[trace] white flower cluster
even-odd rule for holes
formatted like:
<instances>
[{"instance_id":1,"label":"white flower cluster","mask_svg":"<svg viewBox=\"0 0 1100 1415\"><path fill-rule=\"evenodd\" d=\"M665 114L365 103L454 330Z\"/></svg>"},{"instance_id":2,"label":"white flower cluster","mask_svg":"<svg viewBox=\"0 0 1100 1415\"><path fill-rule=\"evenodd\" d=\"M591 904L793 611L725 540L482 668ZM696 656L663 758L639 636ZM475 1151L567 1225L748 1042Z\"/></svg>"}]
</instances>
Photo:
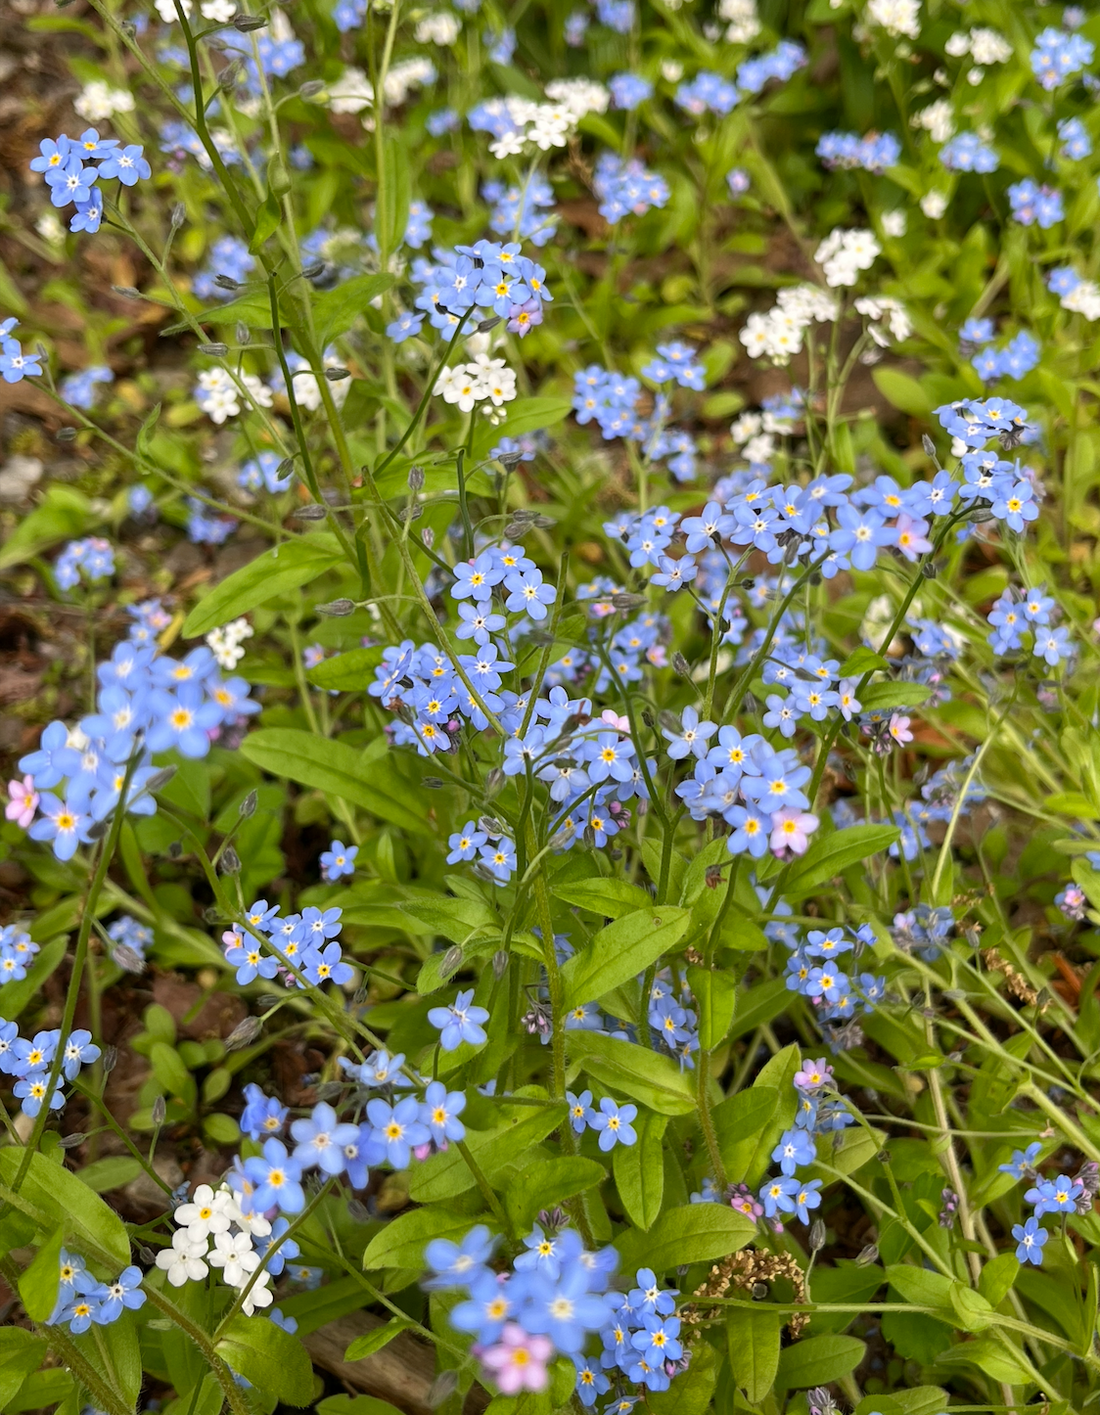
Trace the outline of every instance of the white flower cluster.
<instances>
[{"instance_id":1,"label":"white flower cluster","mask_svg":"<svg viewBox=\"0 0 1100 1415\"><path fill-rule=\"evenodd\" d=\"M962 57L969 54L977 65L988 67L993 64L1006 62L1012 55L1012 47L1000 33L990 28L978 27L966 32L959 31L950 36L945 45L945 52L952 57Z\"/></svg>"},{"instance_id":2,"label":"white flower cluster","mask_svg":"<svg viewBox=\"0 0 1100 1415\"><path fill-rule=\"evenodd\" d=\"M240 413L242 406L248 408L254 405L266 408L272 406L273 400L272 393L257 376L250 374L239 374L239 380L247 391L248 397L243 396L237 383L225 368L216 367L199 372L195 400L201 409L217 424L222 424L230 417Z\"/></svg>"},{"instance_id":3,"label":"white flower cluster","mask_svg":"<svg viewBox=\"0 0 1100 1415\"><path fill-rule=\"evenodd\" d=\"M947 98L937 100L913 115L910 121L912 126L929 132L934 142L941 144L946 142L952 137L956 130L954 114L951 102Z\"/></svg>"},{"instance_id":4,"label":"white flower cluster","mask_svg":"<svg viewBox=\"0 0 1100 1415\"><path fill-rule=\"evenodd\" d=\"M96 80L87 83L75 100L73 106L79 116L92 123L107 121L117 113L132 112L135 107L134 97L129 91L111 88L105 81Z\"/></svg>"},{"instance_id":5,"label":"white flower cluster","mask_svg":"<svg viewBox=\"0 0 1100 1415\"><path fill-rule=\"evenodd\" d=\"M253 635L254 631L246 619L242 617L223 626L216 628L206 635L205 640L219 666L226 671L232 671L246 654L242 642Z\"/></svg>"},{"instance_id":6,"label":"white flower cluster","mask_svg":"<svg viewBox=\"0 0 1100 1415\"><path fill-rule=\"evenodd\" d=\"M461 24L457 16L447 10L428 14L418 22L414 35L416 42L422 44L433 43L438 46L445 47L453 45L461 30Z\"/></svg>"},{"instance_id":7,"label":"white flower cluster","mask_svg":"<svg viewBox=\"0 0 1100 1415\"><path fill-rule=\"evenodd\" d=\"M931 219L936 220L942 217L948 206L948 196L940 191L932 191L922 197L919 204L923 213Z\"/></svg>"},{"instance_id":8,"label":"white flower cluster","mask_svg":"<svg viewBox=\"0 0 1100 1415\"><path fill-rule=\"evenodd\" d=\"M295 400L299 406L310 411L316 411L322 404L322 393L318 379L302 356L289 352L286 358L290 368ZM350 389L351 381L345 378L330 384L334 404L338 407L342 406ZM324 368L342 368L341 361L331 352L326 351L324 358Z\"/></svg>"},{"instance_id":9,"label":"white flower cluster","mask_svg":"<svg viewBox=\"0 0 1100 1415\"><path fill-rule=\"evenodd\" d=\"M1087 320L1094 321L1100 319L1100 286L1095 281L1082 279L1071 292L1061 297L1060 302L1062 307L1072 312L1081 313Z\"/></svg>"},{"instance_id":10,"label":"white flower cluster","mask_svg":"<svg viewBox=\"0 0 1100 1415\"><path fill-rule=\"evenodd\" d=\"M867 9L867 17L893 37L904 37L915 39L919 37L920 31L918 0L870 0Z\"/></svg>"},{"instance_id":11,"label":"white flower cluster","mask_svg":"<svg viewBox=\"0 0 1100 1415\"><path fill-rule=\"evenodd\" d=\"M472 362L445 368L441 371L433 391L435 395L442 395L447 404L456 404L461 412L471 412L477 403L487 401L496 408L516 397L516 373L508 368L503 359L490 359L487 354L480 354Z\"/></svg>"},{"instance_id":12,"label":"white flower cluster","mask_svg":"<svg viewBox=\"0 0 1100 1415\"><path fill-rule=\"evenodd\" d=\"M873 321L868 327L868 333L880 348L887 348L892 340L899 341L906 339L912 331L912 322L905 307L898 301L889 296L861 297L855 301L855 310Z\"/></svg>"},{"instance_id":13,"label":"white flower cluster","mask_svg":"<svg viewBox=\"0 0 1100 1415\"><path fill-rule=\"evenodd\" d=\"M233 0L203 0L199 7L202 17L219 24L227 24L237 12L237 7ZM178 23L178 17L175 0L155 0L155 8L164 23ZM185 17L190 19L193 9L192 0L180 0Z\"/></svg>"},{"instance_id":14,"label":"white flower cluster","mask_svg":"<svg viewBox=\"0 0 1100 1415\"><path fill-rule=\"evenodd\" d=\"M887 236L893 238L899 238L905 235L908 223L906 212L900 208L883 214L881 218L882 229Z\"/></svg>"},{"instance_id":15,"label":"white flower cluster","mask_svg":"<svg viewBox=\"0 0 1100 1415\"><path fill-rule=\"evenodd\" d=\"M719 17L727 22L725 37L728 43L747 44L760 33L761 25L757 12L755 0L720 0L717 13Z\"/></svg>"},{"instance_id":16,"label":"white flower cluster","mask_svg":"<svg viewBox=\"0 0 1100 1415\"><path fill-rule=\"evenodd\" d=\"M854 285L858 280L859 271L868 270L882 250L872 231L862 229L846 230L835 228L819 246L814 256L815 262L822 267L826 282L831 288Z\"/></svg>"},{"instance_id":17,"label":"white flower cluster","mask_svg":"<svg viewBox=\"0 0 1100 1415\"><path fill-rule=\"evenodd\" d=\"M561 79L548 85L547 94L554 102L538 103L513 95L488 101L483 107L491 114L506 116L512 125L510 130L489 144L490 150L497 158L519 155L533 147L543 151L565 146L581 118L590 111L605 112L609 101L608 91L601 85L585 79Z\"/></svg>"},{"instance_id":18,"label":"white flower cluster","mask_svg":"<svg viewBox=\"0 0 1100 1415\"><path fill-rule=\"evenodd\" d=\"M767 356L778 364L785 363L802 349L805 330L814 322L829 322L835 320L839 312L837 302L818 287L808 284L782 289L778 294L776 306L764 313L752 313L738 336L751 357Z\"/></svg>"},{"instance_id":19,"label":"white flower cluster","mask_svg":"<svg viewBox=\"0 0 1100 1415\"><path fill-rule=\"evenodd\" d=\"M338 80L328 84L322 99L334 113L358 113L374 104L374 87L362 69L348 66ZM414 58L390 67L383 84L384 101L390 106L397 107L405 103L410 93L415 89L433 83L437 75L436 67L426 58Z\"/></svg>"},{"instance_id":20,"label":"white flower cluster","mask_svg":"<svg viewBox=\"0 0 1100 1415\"><path fill-rule=\"evenodd\" d=\"M170 1247L157 1253L156 1266L165 1272L168 1282L175 1287L205 1279L210 1267L219 1268L227 1285L242 1291L261 1264L261 1255L253 1246L254 1238L268 1238L271 1233L271 1224L260 1214L243 1215L228 1185L222 1184L216 1192L208 1185L198 1185L192 1202L179 1206L171 1216L178 1226ZM246 1315L272 1304L271 1275L266 1269L260 1273L241 1307Z\"/></svg>"}]
</instances>

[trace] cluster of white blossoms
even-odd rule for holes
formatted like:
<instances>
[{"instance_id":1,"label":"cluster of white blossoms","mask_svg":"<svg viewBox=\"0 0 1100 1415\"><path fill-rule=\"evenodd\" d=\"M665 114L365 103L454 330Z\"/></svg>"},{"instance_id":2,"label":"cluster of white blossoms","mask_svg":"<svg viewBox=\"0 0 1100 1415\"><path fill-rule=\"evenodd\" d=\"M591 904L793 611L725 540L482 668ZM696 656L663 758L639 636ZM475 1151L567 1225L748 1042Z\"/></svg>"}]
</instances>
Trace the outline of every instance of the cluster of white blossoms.
<instances>
[{"instance_id":1,"label":"cluster of white blossoms","mask_svg":"<svg viewBox=\"0 0 1100 1415\"><path fill-rule=\"evenodd\" d=\"M323 399L320 383L305 358L291 351L286 356L288 366L291 370L291 376L296 404L309 411L315 411L321 407ZM351 386L349 379L343 378L329 384L334 404L339 408L343 405ZM324 353L324 368L337 369L342 367L341 361L331 349ZM276 383L280 382L277 376Z\"/></svg>"},{"instance_id":2,"label":"cluster of white blossoms","mask_svg":"<svg viewBox=\"0 0 1100 1415\"><path fill-rule=\"evenodd\" d=\"M836 227L819 246L814 255L815 262L822 267L826 282L831 288L856 285L860 271L868 270L882 250L873 232L864 229L844 230Z\"/></svg>"},{"instance_id":3,"label":"cluster of white blossoms","mask_svg":"<svg viewBox=\"0 0 1100 1415\"><path fill-rule=\"evenodd\" d=\"M760 33L761 25L757 12L755 0L721 0L717 11L719 18L727 22L725 37L728 43L747 44Z\"/></svg>"},{"instance_id":4,"label":"cluster of white blossoms","mask_svg":"<svg viewBox=\"0 0 1100 1415\"><path fill-rule=\"evenodd\" d=\"M1100 286L1095 281L1082 279L1070 292L1060 297L1060 305L1068 311L1082 314L1087 320L1094 321L1100 319Z\"/></svg>"},{"instance_id":5,"label":"cluster of white blossoms","mask_svg":"<svg viewBox=\"0 0 1100 1415\"><path fill-rule=\"evenodd\" d=\"M448 404L457 405L461 412L471 412L478 403L488 401L495 409L516 398L516 376L514 371L507 367L503 359L492 359L485 353L478 355L474 361L442 369L433 391L436 396L441 395Z\"/></svg>"},{"instance_id":6,"label":"cluster of white blossoms","mask_svg":"<svg viewBox=\"0 0 1100 1415\"><path fill-rule=\"evenodd\" d=\"M73 106L77 114L90 123L103 122L108 120L118 113L134 112L135 104L134 96L129 91L110 87L105 81L96 80L87 83L74 101Z\"/></svg>"},{"instance_id":7,"label":"cluster of white blossoms","mask_svg":"<svg viewBox=\"0 0 1100 1415\"><path fill-rule=\"evenodd\" d=\"M488 114L507 118L512 127L489 144L490 152L499 159L528 152L533 148L543 151L566 146L581 119L589 112L605 113L609 102L608 90L602 85L583 78L555 80L546 88L550 103L539 103L514 95L490 100L482 106Z\"/></svg>"},{"instance_id":8,"label":"cluster of white blossoms","mask_svg":"<svg viewBox=\"0 0 1100 1415\"><path fill-rule=\"evenodd\" d=\"M457 16L447 10L428 14L417 23L414 36L417 43L423 44L432 43L441 47L447 47L453 45L461 30L461 24Z\"/></svg>"},{"instance_id":9,"label":"cluster of white blossoms","mask_svg":"<svg viewBox=\"0 0 1100 1415\"><path fill-rule=\"evenodd\" d=\"M202 17L219 24L225 24L232 20L237 11L235 0L203 0L199 7ZM164 23L178 23L178 14L174 0L155 0L155 8ZM181 7L186 18L190 19L193 11L193 0L181 0Z\"/></svg>"},{"instance_id":10,"label":"cluster of white blossoms","mask_svg":"<svg viewBox=\"0 0 1100 1415\"><path fill-rule=\"evenodd\" d=\"M945 45L945 51L949 56L959 58L969 54L976 65L985 67L1005 62L1012 56L1013 50L1008 41L998 31L985 27L977 27L967 32L959 31L950 36Z\"/></svg>"},{"instance_id":11,"label":"cluster of white blossoms","mask_svg":"<svg viewBox=\"0 0 1100 1415\"><path fill-rule=\"evenodd\" d=\"M168 1283L181 1288L186 1282L204 1280L210 1268L220 1269L224 1283L240 1291L246 1287L261 1265L262 1251L255 1250L254 1239L270 1239L273 1225L259 1213L243 1214L232 1191L224 1183L215 1191L208 1185L197 1186L192 1202L178 1206L171 1217L178 1226L170 1248L161 1250L156 1257L156 1266L165 1272ZM247 1316L272 1304L271 1273L266 1268L260 1271L241 1307Z\"/></svg>"},{"instance_id":12,"label":"cluster of white blossoms","mask_svg":"<svg viewBox=\"0 0 1100 1415\"><path fill-rule=\"evenodd\" d=\"M254 635L254 629L243 617L215 629L205 636L205 642L212 652L216 661L221 668L227 671L233 670L245 655L244 640Z\"/></svg>"},{"instance_id":13,"label":"cluster of white blossoms","mask_svg":"<svg viewBox=\"0 0 1100 1415\"><path fill-rule=\"evenodd\" d=\"M937 100L914 114L910 120L911 126L928 131L934 142L940 144L946 143L956 131L956 126L953 108L950 100L945 98Z\"/></svg>"},{"instance_id":14,"label":"cluster of white blossoms","mask_svg":"<svg viewBox=\"0 0 1100 1415\"><path fill-rule=\"evenodd\" d=\"M919 0L869 0L866 13L868 19L885 30L890 36L917 39L920 33L919 10Z\"/></svg>"},{"instance_id":15,"label":"cluster of white blossoms","mask_svg":"<svg viewBox=\"0 0 1100 1415\"><path fill-rule=\"evenodd\" d=\"M751 357L767 357L777 364L784 364L802 349L805 330L815 322L830 322L836 319L839 312L836 300L818 287L807 283L779 291L776 306L767 312L751 314L738 336Z\"/></svg>"},{"instance_id":16,"label":"cluster of white blossoms","mask_svg":"<svg viewBox=\"0 0 1100 1415\"><path fill-rule=\"evenodd\" d=\"M372 106L374 101L373 86L362 69L348 66L338 79L327 85L321 100L335 113L357 113ZM382 86L385 103L396 108L404 104L413 90L433 83L438 71L428 58L415 58L393 65L388 71Z\"/></svg>"},{"instance_id":17,"label":"cluster of white blossoms","mask_svg":"<svg viewBox=\"0 0 1100 1415\"><path fill-rule=\"evenodd\" d=\"M906 339L912 331L912 322L905 307L897 300L887 296L860 297L854 303L857 312L866 316L873 322L868 325L868 333L880 348L887 348L891 341L900 341Z\"/></svg>"},{"instance_id":18,"label":"cluster of white blossoms","mask_svg":"<svg viewBox=\"0 0 1100 1415\"><path fill-rule=\"evenodd\" d=\"M238 374L239 383L224 368L216 367L201 371L198 376L198 384L194 394L196 402L215 424L222 424L230 417L240 414L242 407L249 408L254 405L266 408L271 407L273 402L272 393L257 376L250 374ZM242 393L239 384L243 385L248 395Z\"/></svg>"}]
</instances>

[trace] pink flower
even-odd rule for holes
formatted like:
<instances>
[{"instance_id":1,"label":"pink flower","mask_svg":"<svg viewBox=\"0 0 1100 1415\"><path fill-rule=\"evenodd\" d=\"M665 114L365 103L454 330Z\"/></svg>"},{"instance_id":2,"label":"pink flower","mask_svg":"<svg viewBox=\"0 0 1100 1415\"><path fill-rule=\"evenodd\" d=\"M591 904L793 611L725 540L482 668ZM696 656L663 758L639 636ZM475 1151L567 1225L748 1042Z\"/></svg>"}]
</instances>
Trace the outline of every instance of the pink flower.
<instances>
[{"instance_id":1,"label":"pink flower","mask_svg":"<svg viewBox=\"0 0 1100 1415\"><path fill-rule=\"evenodd\" d=\"M32 823L39 800L39 795L34 789L33 777L27 775L21 781L11 780L8 785L9 802L5 809L5 816L7 820L16 822L24 830Z\"/></svg>"},{"instance_id":2,"label":"pink flower","mask_svg":"<svg viewBox=\"0 0 1100 1415\"><path fill-rule=\"evenodd\" d=\"M617 715L613 709L607 709L601 715L601 720L617 731L625 733L630 733L630 722L628 717Z\"/></svg>"},{"instance_id":3,"label":"pink flower","mask_svg":"<svg viewBox=\"0 0 1100 1415\"><path fill-rule=\"evenodd\" d=\"M785 858L789 855L803 855L808 847L808 838L820 823L815 815L790 808L786 808L771 815L772 830L769 843L772 851L778 858Z\"/></svg>"},{"instance_id":4,"label":"pink flower","mask_svg":"<svg viewBox=\"0 0 1100 1415\"><path fill-rule=\"evenodd\" d=\"M516 1323L505 1323L499 1343L488 1348L480 1354L481 1362L501 1392L510 1396L522 1390L541 1391L546 1388L548 1381L547 1364L553 1352L553 1345L547 1336L530 1335Z\"/></svg>"},{"instance_id":5,"label":"pink flower","mask_svg":"<svg viewBox=\"0 0 1100 1415\"><path fill-rule=\"evenodd\" d=\"M909 731L910 717L896 713L891 716L889 724L889 732L894 741L901 745L905 745L913 740L913 734Z\"/></svg>"},{"instance_id":6,"label":"pink flower","mask_svg":"<svg viewBox=\"0 0 1100 1415\"><path fill-rule=\"evenodd\" d=\"M916 561L920 555L931 551L932 547L926 536L930 524L925 520L913 518L903 512L898 518L896 524L896 544L904 556L910 561Z\"/></svg>"}]
</instances>

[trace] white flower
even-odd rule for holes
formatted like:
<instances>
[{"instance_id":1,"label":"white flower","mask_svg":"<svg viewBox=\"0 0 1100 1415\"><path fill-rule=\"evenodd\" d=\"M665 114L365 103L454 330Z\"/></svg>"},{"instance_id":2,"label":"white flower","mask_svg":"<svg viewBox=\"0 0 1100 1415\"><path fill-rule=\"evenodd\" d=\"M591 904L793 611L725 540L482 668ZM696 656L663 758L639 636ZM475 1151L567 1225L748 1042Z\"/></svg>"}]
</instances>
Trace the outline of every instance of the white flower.
<instances>
[{"instance_id":1,"label":"white flower","mask_svg":"<svg viewBox=\"0 0 1100 1415\"><path fill-rule=\"evenodd\" d=\"M952 34L945 43L945 52L952 57L961 57L969 53L971 40L969 34L961 30Z\"/></svg>"},{"instance_id":2,"label":"white flower","mask_svg":"<svg viewBox=\"0 0 1100 1415\"><path fill-rule=\"evenodd\" d=\"M890 297L864 297L856 300L855 309L873 321L867 328L872 338L881 348L888 347L891 339L899 341L908 337L912 330L912 324L909 315L901 303Z\"/></svg>"},{"instance_id":3,"label":"white flower","mask_svg":"<svg viewBox=\"0 0 1100 1415\"><path fill-rule=\"evenodd\" d=\"M837 301L815 285L806 283L780 290L777 296L778 307L804 324L812 322L832 322L837 318L839 311Z\"/></svg>"},{"instance_id":4,"label":"white flower","mask_svg":"<svg viewBox=\"0 0 1100 1415\"><path fill-rule=\"evenodd\" d=\"M545 87L547 96L573 114L578 120L589 112L606 113L610 99L609 90L603 85L585 78L565 78L554 80Z\"/></svg>"},{"instance_id":5,"label":"white flower","mask_svg":"<svg viewBox=\"0 0 1100 1415\"><path fill-rule=\"evenodd\" d=\"M265 1308L271 1305L274 1297L269 1287L270 1275L266 1270L262 1270L248 1294L242 1302L242 1310L246 1316L252 1316L256 1308Z\"/></svg>"},{"instance_id":6,"label":"white flower","mask_svg":"<svg viewBox=\"0 0 1100 1415\"><path fill-rule=\"evenodd\" d=\"M866 230L841 231L838 227L818 246L814 259L822 267L827 284L831 287L855 285L859 271L868 269L881 252L881 248L873 233Z\"/></svg>"},{"instance_id":7,"label":"white flower","mask_svg":"<svg viewBox=\"0 0 1100 1415\"><path fill-rule=\"evenodd\" d=\"M1093 320L1100 319L1100 285L1090 280L1083 280L1067 295L1062 297L1060 302L1062 307L1072 312L1081 313L1086 319Z\"/></svg>"},{"instance_id":8,"label":"white flower","mask_svg":"<svg viewBox=\"0 0 1100 1415\"><path fill-rule=\"evenodd\" d=\"M232 1286L241 1287L246 1283L250 1274L260 1265L259 1255L253 1250L251 1235L237 1231L233 1232L219 1232L214 1235L215 1248L209 1255L210 1266L221 1269L225 1281Z\"/></svg>"},{"instance_id":9,"label":"white flower","mask_svg":"<svg viewBox=\"0 0 1100 1415\"><path fill-rule=\"evenodd\" d=\"M422 56L393 65L387 74L383 87L383 95L386 102L393 106L401 106L406 100L413 89L426 86L436 80L437 71L432 61Z\"/></svg>"},{"instance_id":10,"label":"white flower","mask_svg":"<svg viewBox=\"0 0 1100 1415\"><path fill-rule=\"evenodd\" d=\"M750 357L756 358L762 356L766 350L768 341L767 332L768 324L766 316L760 313L752 313L739 333L739 337Z\"/></svg>"},{"instance_id":11,"label":"white flower","mask_svg":"<svg viewBox=\"0 0 1100 1415\"><path fill-rule=\"evenodd\" d=\"M752 463L765 463L769 461L774 453L775 446L774 439L770 434L763 433L750 439L743 447L742 454L746 460Z\"/></svg>"},{"instance_id":12,"label":"white flower","mask_svg":"<svg viewBox=\"0 0 1100 1415\"><path fill-rule=\"evenodd\" d=\"M247 390L249 398L246 402L246 407L250 403L260 407L268 408L272 406L273 396L270 390L257 375L247 374L241 375L241 381Z\"/></svg>"},{"instance_id":13,"label":"white flower","mask_svg":"<svg viewBox=\"0 0 1100 1415\"><path fill-rule=\"evenodd\" d=\"M975 64L986 66L1007 61L1012 55L1012 47L1000 33L990 28L975 28L970 31L970 52Z\"/></svg>"},{"instance_id":14,"label":"white flower","mask_svg":"<svg viewBox=\"0 0 1100 1415\"><path fill-rule=\"evenodd\" d=\"M755 0L720 0L717 12L720 18L728 22L725 38L730 43L747 44L759 34L761 27L756 8Z\"/></svg>"},{"instance_id":15,"label":"white flower","mask_svg":"<svg viewBox=\"0 0 1100 1415\"><path fill-rule=\"evenodd\" d=\"M931 219L936 220L942 217L948 206L948 197L943 192L933 191L926 194L920 201L920 206L923 213Z\"/></svg>"},{"instance_id":16,"label":"white flower","mask_svg":"<svg viewBox=\"0 0 1100 1415\"><path fill-rule=\"evenodd\" d=\"M55 210L50 208L35 222L35 229L40 236L50 244L59 244L65 240L66 232Z\"/></svg>"},{"instance_id":17,"label":"white flower","mask_svg":"<svg viewBox=\"0 0 1100 1415\"><path fill-rule=\"evenodd\" d=\"M673 60L663 60L661 66L661 74L665 81L671 83L675 83L679 82L683 75L683 65L677 61Z\"/></svg>"},{"instance_id":18,"label":"white flower","mask_svg":"<svg viewBox=\"0 0 1100 1415\"><path fill-rule=\"evenodd\" d=\"M373 102L373 89L363 70L355 67L350 67L345 69L340 78L327 86L327 106L335 113L358 113Z\"/></svg>"},{"instance_id":19,"label":"white flower","mask_svg":"<svg viewBox=\"0 0 1100 1415\"><path fill-rule=\"evenodd\" d=\"M236 1216L237 1206L228 1190L219 1190L216 1194L210 1185L199 1185L195 1192L192 1202L182 1205L173 1212L173 1221L186 1231L191 1242L197 1244L206 1242L210 1235L228 1231Z\"/></svg>"},{"instance_id":20,"label":"white flower","mask_svg":"<svg viewBox=\"0 0 1100 1415\"><path fill-rule=\"evenodd\" d=\"M428 15L418 22L414 35L416 42L422 44L433 43L439 46L452 46L460 33L461 26L457 17L452 13L444 11Z\"/></svg>"},{"instance_id":21,"label":"white flower","mask_svg":"<svg viewBox=\"0 0 1100 1415\"><path fill-rule=\"evenodd\" d=\"M763 425L763 420L760 413L750 411L741 414L731 425L730 431L735 443L742 444L759 433Z\"/></svg>"},{"instance_id":22,"label":"white flower","mask_svg":"<svg viewBox=\"0 0 1100 1415\"><path fill-rule=\"evenodd\" d=\"M165 1272L169 1283L178 1288L188 1281L198 1281L206 1277L208 1271L207 1264L202 1260L207 1254L207 1242L196 1243L189 1239L186 1229L179 1229L173 1236L171 1247L158 1252L155 1261L157 1267Z\"/></svg>"},{"instance_id":23,"label":"white flower","mask_svg":"<svg viewBox=\"0 0 1100 1415\"><path fill-rule=\"evenodd\" d=\"M76 99L73 105L78 115L90 122L101 122L110 118L116 113L134 111L135 102L132 94L125 90L111 88L106 82L97 80L87 84Z\"/></svg>"},{"instance_id":24,"label":"white flower","mask_svg":"<svg viewBox=\"0 0 1100 1415\"><path fill-rule=\"evenodd\" d=\"M178 16L174 0L155 0L155 7L161 19L166 23L173 23L178 22ZM185 16L190 19L193 7L192 0L181 0L181 7Z\"/></svg>"},{"instance_id":25,"label":"white flower","mask_svg":"<svg viewBox=\"0 0 1100 1415\"><path fill-rule=\"evenodd\" d=\"M907 213L901 209L882 214L881 222L884 234L893 238L901 238L907 231Z\"/></svg>"},{"instance_id":26,"label":"white flower","mask_svg":"<svg viewBox=\"0 0 1100 1415\"><path fill-rule=\"evenodd\" d=\"M227 24L232 20L237 11L237 7L233 0L205 0L205 3L200 4L200 11L203 17L219 24Z\"/></svg>"},{"instance_id":27,"label":"white flower","mask_svg":"<svg viewBox=\"0 0 1100 1415\"><path fill-rule=\"evenodd\" d=\"M976 86L981 83L984 77L984 70L975 66L969 70L966 76L967 82L972 86Z\"/></svg>"},{"instance_id":28,"label":"white flower","mask_svg":"<svg viewBox=\"0 0 1100 1415\"><path fill-rule=\"evenodd\" d=\"M492 154L499 159L522 154L526 144L526 133L522 130L514 130L491 142L488 148Z\"/></svg>"},{"instance_id":29,"label":"white flower","mask_svg":"<svg viewBox=\"0 0 1100 1415\"><path fill-rule=\"evenodd\" d=\"M458 405L459 411L466 412L472 411L480 394L478 373L475 365L460 365L453 368L446 368L441 371L434 390L437 395L441 393L446 403Z\"/></svg>"},{"instance_id":30,"label":"white flower","mask_svg":"<svg viewBox=\"0 0 1100 1415\"><path fill-rule=\"evenodd\" d=\"M911 125L928 131L936 143L946 143L956 130L952 106L947 98L938 100L915 114L911 120Z\"/></svg>"},{"instance_id":31,"label":"white flower","mask_svg":"<svg viewBox=\"0 0 1100 1415\"><path fill-rule=\"evenodd\" d=\"M894 37L918 38L920 33L918 0L869 0L867 11L868 18L885 29L888 34Z\"/></svg>"},{"instance_id":32,"label":"white flower","mask_svg":"<svg viewBox=\"0 0 1100 1415\"><path fill-rule=\"evenodd\" d=\"M481 381L484 393L494 407L499 407L505 402L513 400L516 396L516 376L513 370L503 367L503 360L494 360L494 365L499 366L483 373Z\"/></svg>"}]
</instances>

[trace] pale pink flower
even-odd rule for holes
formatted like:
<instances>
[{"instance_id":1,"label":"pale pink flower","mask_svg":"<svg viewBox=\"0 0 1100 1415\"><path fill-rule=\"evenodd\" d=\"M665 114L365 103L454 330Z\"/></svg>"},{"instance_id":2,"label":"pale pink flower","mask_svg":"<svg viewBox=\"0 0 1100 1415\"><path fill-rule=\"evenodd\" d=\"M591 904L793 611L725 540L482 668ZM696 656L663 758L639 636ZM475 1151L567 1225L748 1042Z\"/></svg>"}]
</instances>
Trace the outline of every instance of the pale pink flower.
<instances>
[{"instance_id":1,"label":"pale pink flower","mask_svg":"<svg viewBox=\"0 0 1100 1415\"><path fill-rule=\"evenodd\" d=\"M33 778L28 774L21 780L11 780L8 785L8 792L10 800L5 809L5 816L7 820L15 822L24 830L32 823L39 800L39 795L34 789Z\"/></svg>"},{"instance_id":2,"label":"pale pink flower","mask_svg":"<svg viewBox=\"0 0 1100 1415\"><path fill-rule=\"evenodd\" d=\"M903 512L898 518L896 524L896 545L908 561L916 561L920 555L932 550L931 542L926 538L929 524L926 520L913 518Z\"/></svg>"},{"instance_id":3,"label":"pale pink flower","mask_svg":"<svg viewBox=\"0 0 1100 1415\"><path fill-rule=\"evenodd\" d=\"M787 855L803 855L808 847L809 837L820 823L815 815L790 808L786 808L771 815L772 828L769 843L772 851L778 858L783 858Z\"/></svg>"},{"instance_id":4,"label":"pale pink flower","mask_svg":"<svg viewBox=\"0 0 1100 1415\"><path fill-rule=\"evenodd\" d=\"M527 1334L517 1323L505 1323L499 1342L480 1353L480 1360L490 1377L502 1393L508 1395L515 1394L522 1390L543 1391L548 1383L547 1363L553 1352L553 1345L547 1336Z\"/></svg>"},{"instance_id":5,"label":"pale pink flower","mask_svg":"<svg viewBox=\"0 0 1100 1415\"><path fill-rule=\"evenodd\" d=\"M910 717L896 713L891 716L888 730L894 741L901 745L905 745L913 740L913 733L909 731Z\"/></svg>"},{"instance_id":6,"label":"pale pink flower","mask_svg":"<svg viewBox=\"0 0 1100 1415\"><path fill-rule=\"evenodd\" d=\"M601 715L601 721L607 724L613 729L619 732L630 733L630 723L628 717L617 715L613 709L605 709Z\"/></svg>"}]
</instances>

